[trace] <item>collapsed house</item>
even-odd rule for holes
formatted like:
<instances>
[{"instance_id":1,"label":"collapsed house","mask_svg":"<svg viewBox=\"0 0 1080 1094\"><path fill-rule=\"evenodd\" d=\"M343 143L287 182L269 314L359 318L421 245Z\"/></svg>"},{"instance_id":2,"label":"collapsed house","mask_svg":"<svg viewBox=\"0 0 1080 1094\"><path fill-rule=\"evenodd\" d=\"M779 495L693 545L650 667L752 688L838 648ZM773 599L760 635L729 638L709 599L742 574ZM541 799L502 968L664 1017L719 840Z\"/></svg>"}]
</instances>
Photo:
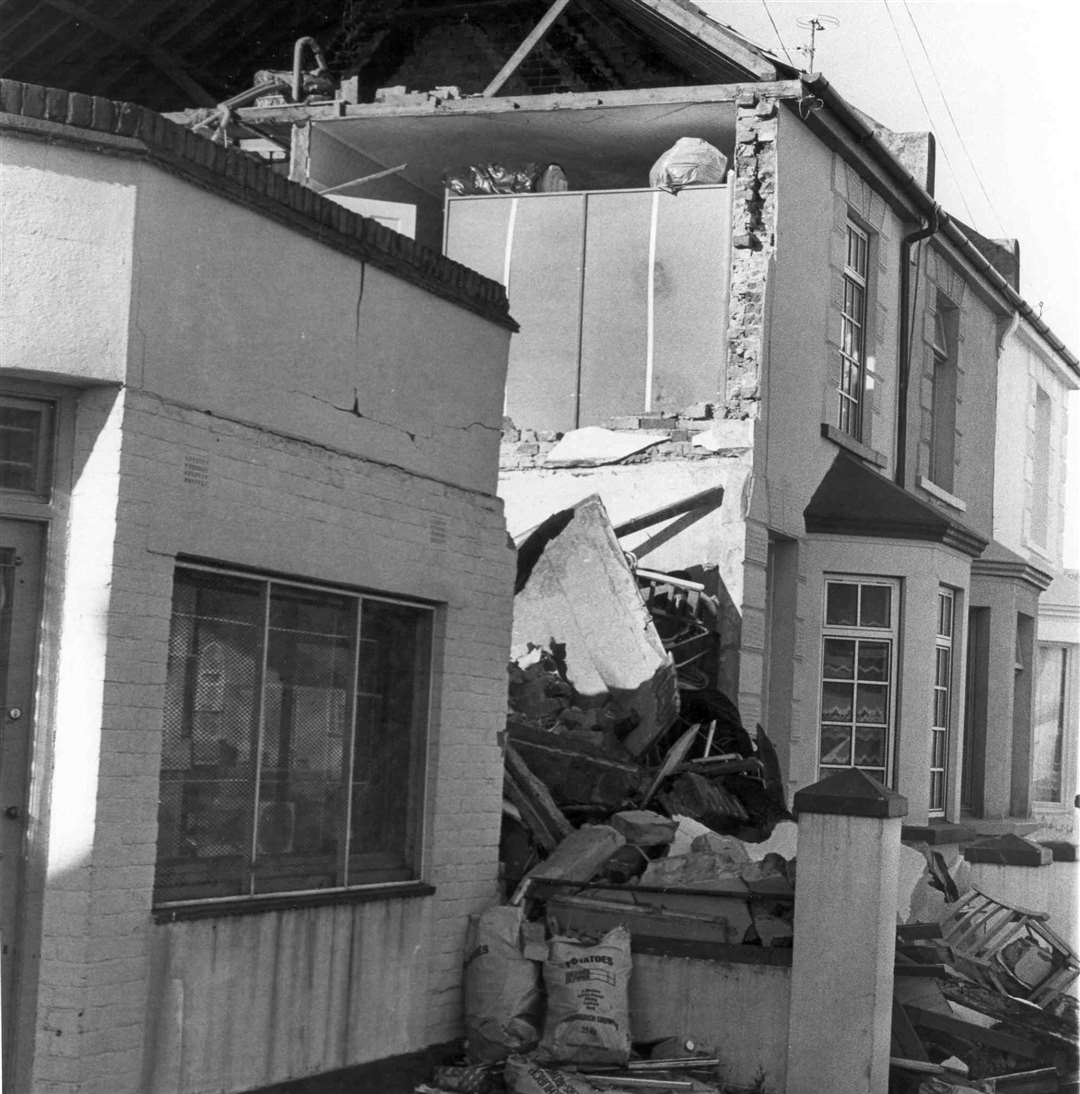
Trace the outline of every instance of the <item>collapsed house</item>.
<instances>
[{"instance_id":1,"label":"collapsed house","mask_svg":"<svg viewBox=\"0 0 1080 1094\"><path fill-rule=\"evenodd\" d=\"M166 125L126 106L4 84L4 112L32 119L22 135L66 145L81 131L167 171L255 207L254 224L211 220L231 243L296 229L332 251L347 236L358 270L290 258L281 293L299 311L310 296L335 333L330 347L303 338L288 362L269 344L242 389L272 420L237 423L240 464L304 456L276 431L318 449L345 433L344 456L431 480L436 513L418 522L398 478L370 502L371 514L409 527L369 543L366 523L326 560L307 557L309 524L253 517L241 485L216 479L209 441L184 459L184 502L146 534L157 631L120 636L156 652L155 679L112 682L99 731L112 771L140 775L140 844L116 835L128 818L104 783L45 809L31 786L29 871L46 909L30 901L28 940L41 925L41 995L20 1030L43 1076L107 1090L239 1090L422 1050L460 1033L459 970L467 922L495 893L501 790L508 791L501 854L523 904L548 887L556 931L597 931L627 916L626 888L667 890L679 818L697 813L699 855L742 846L752 866L708 870L733 892L684 892L681 912L634 899L637 938L671 950L681 929L713 956L690 971L662 951L636 959L634 984L666 979L670 1008L645 1034L679 1039L707 990L709 1022L747 1020L773 1083L821 1081L815 1071L783 1076L789 1041L827 1046L833 1030L808 1007L830 970L809 987L794 962L790 854L755 864L769 827L791 832L785 806L822 779L899 825L895 789L906 797L906 838L947 850L982 820L1022 830L1041 793L1068 803L1068 712L1075 709L1075 636L1041 628L1040 594L1060 567L1064 394L1077 386L1078 361L1019 295L1017 254L951 219L933 200L934 144L929 134L892 134L848 105L824 77L802 74L677 0L601 0L589 5L490 5L365 5L355 17L353 71L337 79L302 38L292 73L271 70L217 106L177 116L197 133L178 156L153 151ZM372 769L408 771L410 793L385 846L354 864L340 835L345 874L310 871L310 776L278 780L266 803L247 785L254 862L286 863L267 894L254 868L224 881L198 859L237 858L232 773L244 756L222 726L236 708L220 617L174 608L169 589L204 597L225 562L228 580L261 582L266 602L291 576L353 590L354 614L401 600L404 613L434 611L433 706L408 723L427 743L403 762L389 747ZM511 562L491 493L499 410L503 411L498 494L521 546L559 544L546 519L597 495L633 565L613 569L620 612L641 623L633 641L569 610L558 628L518 636L503 780L504 657ZM329 697L322 712L294 679L289 703L269 687L278 756L292 756L297 711L336 727L349 706ZM588 825L615 830L590 876L560 887L558 848ZM218 293L203 320L234 351L234 315L264 315L262 295L223 276L241 305ZM187 354L210 376L232 374L183 329L170 342L169 392L186 402ZM58 770L76 785L87 752L73 698L56 718ZM351 464L288 479L307 500L271 498L268 507L326 517L306 483L355 484ZM165 622L194 615L207 623L205 658L183 646L168 670ZM152 254L173 211L139 192L140 257ZM64 386L104 380L67 344L43 354ZM141 312L128 331L103 333L157 384ZM26 360L8 394L19 414L41 403L40 366ZM340 366L314 393L294 386L312 351ZM111 596L108 624L139 615L142 577ZM46 861L39 837L73 802L70 857L56 838ZM218 420L239 395L227 384L190 413ZM861 880L847 861L813 872L822 889ZM500 359L509 323L502 284L518 322L504 395ZM365 775L361 826L380 831L376 789ZM150 759L113 757L131 721ZM54 517L31 475L22 518ZM33 713L38 741L50 737L53 698L45 691ZM1007 959L1029 979L1045 960L1021 946ZM124 502L174 496L132 477ZM699 151L689 174L670 171L687 137ZM1053 690L1071 696L1040 723L1032 713ZM399 301L382 276L433 296ZM342 364L364 345L364 384ZM216 491L211 523L197 500L202 487ZM1005 444L1013 418L1022 420L1024 445ZM101 816L89 850L76 827ZM326 969L325 993L299 970ZM314 766L343 760L331 741ZM326 806L339 821L351 789ZM119 891L133 865L140 889ZM579 585L579 609L600 591ZM82 932L104 943L95 961ZM73 907L81 935L63 933Z\"/></svg>"},{"instance_id":2,"label":"collapsed house","mask_svg":"<svg viewBox=\"0 0 1080 1094\"><path fill-rule=\"evenodd\" d=\"M723 690L774 740L791 793L829 772L856 767L901 790L910 802L910 826L927 838L956 842L958 821L1030 817L1037 792L1066 793L1051 776L1059 727L1033 720L1038 688L1050 689L1059 646L1038 645L1039 596L1061 568L1064 394L1078 385L1078 361L1020 296L1017 248L986 239L942 210L933 198L935 154L931 134L894 134L848 105L823 76L803 74L680 2L603 3L627 60L591 69L580 58L601 43L570 4L537 26L498 78L477 84L474 50L456 59L450 42L488 33L489 14L463 28L435 13L427 41L448 34L446 48L381 67L382 89L366 89L374 61L327 98L264 88L226 114L202 111L184 119L217 140L273 140L291 178L354 210L381 218L506 285L521 330L511 344L500 489L514 536L591 493L599 494L617 525L657 500L723 487L724 506L675 517L627 541L645 567L688 574L718 600ZM1028 474L1019 523L988 468L1016 477L1003 422L1024 408ZM533 72L561 58L564 90L540 95ZM647 49L668 84L631 82Z\"/></svg>"},{"instance_id":3,"label":"collapsed house","mask_svg":"<svg viewBox=\"0 0 1080 1094\"><path fill-rule=\"evenodd\" d=\"M631 1089L737 1091L865 1090L863 1066L877 1073L869 1089L906 1094L1012 1091L1055 1093L1078 1074L1075 989L1080 961L1043 912L1031 912L988 895L970 865L1019 851L1049 860L1050 850L1023 840L976 843L954 878L942 854L923 843L908 853L920 866L914 891L896 881L913 875L909 861L878 864L858 838L831 836L846 875L822 869L811 818L793 824L776 755L760 725L752 742L734 705L721 692L702 685L696 616L684 599L692 581L637 568L596 496L548 518L519 541L500 856L503 901L473 919L465 956L465 1053L415 1089L420 1094L483 1090L528 1094ZM884 994L884 1031L877 1054L834 1048L831 1073L816 1046L805 1052L807 1016L799 1014L799 984L810 979L813 1007L824 990L839 1022L842 1001ZM858 772L827 779L795 797L800 812L902 817L907 803ZM883 926L876 939L888 967L871 975L843 955L859 936L851 901L877 908ZM816 959L844 971L840 993L807 968ZM622 527L637 529L669 514L679 503ZM832 940L824 948L805 938L808 925ZM899 819L893 820L891 852L899 851ZM798 853L800 834L811 843L805 863Z\"/></svg>"}]
</instances>

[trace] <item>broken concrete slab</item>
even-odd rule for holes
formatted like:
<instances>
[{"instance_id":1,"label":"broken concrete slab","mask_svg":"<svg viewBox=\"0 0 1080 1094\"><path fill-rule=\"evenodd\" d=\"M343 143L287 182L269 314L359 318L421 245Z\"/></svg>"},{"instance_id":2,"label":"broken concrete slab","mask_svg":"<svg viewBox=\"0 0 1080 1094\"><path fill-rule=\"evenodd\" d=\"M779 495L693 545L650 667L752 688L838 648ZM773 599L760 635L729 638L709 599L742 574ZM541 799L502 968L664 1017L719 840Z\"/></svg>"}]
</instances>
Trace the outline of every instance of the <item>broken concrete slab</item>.
<instances>
[{"instance_id":1,"label":"broken concrete slab","mask_svg":"<svg viewBox=\"0 0 1080 1094\"><path fill-rule=\"evenodd\" d=\"M640 847L653 847L671 845L678 822L649 810L628 810L614 814L610 819L610 824L625 837L628 844Z\"/></svg>"},{"instance_id":2,"label":"broken concrete slab","mask_svg":"<svg viewBox=\"0 0 1080 1094\"><path fill-rule=\"evenodd\" d=\"M609 825L588 825L572 831L559 845L549 857L528 873L527 878L534 884L548 878L567 881L587 882L612 855L626 843L623 836Z\"/></svg>"},{"instance_id":3,"label":"broken concrete slab","mask_svg":"<svg viewBox=\"0 0 1080 1094\"><path fill-rule=\"evenodd\" d=\"M675 669L657 633L599 496L593 495L548 519L519 545L511 657L515 660L533 647L546 648L555 642L565 649L566 678L586 704L599 706L610 698L622 716L633 719L635 726L623 740L632 755L639 755L674 721L678 707Z\"/></svg>"}]
</instances>

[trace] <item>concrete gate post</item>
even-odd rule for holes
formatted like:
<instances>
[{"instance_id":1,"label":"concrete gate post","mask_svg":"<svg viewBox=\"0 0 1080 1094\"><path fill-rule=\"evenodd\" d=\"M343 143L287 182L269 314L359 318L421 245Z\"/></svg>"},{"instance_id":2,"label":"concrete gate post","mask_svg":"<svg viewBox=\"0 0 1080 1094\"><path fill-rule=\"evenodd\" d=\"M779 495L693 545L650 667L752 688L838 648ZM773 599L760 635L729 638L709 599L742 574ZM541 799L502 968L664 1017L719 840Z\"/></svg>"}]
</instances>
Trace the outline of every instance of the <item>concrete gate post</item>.
<instances>
[{"instance_id":1,"label":"concrete gate post","mask_svg":"<svg viewBox=\"0 0 1080 1094\"><path fill-rule=\"evenodd\" d=\"M889 1065L901 818L907 814L907 800L857 769L841 771L795 794L794 805L798 818L797 878L790 1002L786 1094L886 1094Z\"/></svg>"}]
</instances>

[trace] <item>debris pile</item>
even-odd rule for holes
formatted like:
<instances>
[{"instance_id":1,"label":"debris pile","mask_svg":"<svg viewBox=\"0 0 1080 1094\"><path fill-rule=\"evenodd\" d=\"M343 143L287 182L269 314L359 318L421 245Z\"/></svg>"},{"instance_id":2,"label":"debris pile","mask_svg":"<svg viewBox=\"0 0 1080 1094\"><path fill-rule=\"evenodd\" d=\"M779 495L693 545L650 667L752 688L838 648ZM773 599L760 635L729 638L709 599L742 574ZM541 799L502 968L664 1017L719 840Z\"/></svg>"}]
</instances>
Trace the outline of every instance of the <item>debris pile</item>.
<instances>
[{"instance_id":1,"label":"debris pile","mask_svg":"<svg viewBox=\"0 0 1080 1094\"><path fill-rule=\"evenodd\" d=\"M719 1056L673 1028L661 1042L636 1042L628 1003L634 950L647 941L654 953L689 944L789 948L792 937L794 861L763 843L782 822L789 856L794 849L794 825L785 806L777 757L762 728L749 735L732 700L713 688L701 668L713 633L704 587L684 576L639 571L623 550L599 498L593 496L543 522L519 543L506 747L501 860L505 902L475 918L470 931L465 966L466 1062L437 1072L432 1090L507 1090L514 1094L643 1090L732 1091Z\"/></svg>"},{"instance_id":2,"label":"debris pile","mask_svg":"<svg viewBox=\"0 0 1080 1094\"><path fill-rule=\"evenodd\" d=\"M785 802L779 760L762 726L748 734L737 707L706 671L711 634L708 596L688 575L642 571L618 544L621 528L641 528L641 521L613 528L598 497L591 497L543 522L519 543L505 757L504 808L500 855L504 902L473 919L465 952L465 1059L439 1070L417 1094L464 1091L474 1094L592 1094L641 1090L736 1094L724 1045L697 1045L663 1007L651 1041L636 1035L629 990L638 956L719 958L783 965L793 941L797 830ZM946 900L944 922L898 928L890 1094L944 1094L1058 1091L1058 1078L1076 1073L1075 1000L1063 994L1080 973L1075 954L1046 927L1044 915L1006 908L975 890L962 895L939 853L926 850L927 878Z\"/></svg>"},{"instance_id":3,"label":"debris pile","mask_svg":"<svg viewBox=\"0 0 1080 1094\"><path fill-rule=\"evenodd\" d=\"M929 863L935 886L945 893L947 913L941 923L919 923L898 927L892 1034L891 1094L962 1094L967 1090L990 1094L1056 1094L1076 1083L1078 1067L1077 999L1068 992L1080 975L1076 953L1047 925L1047 914L1009 906L972 887L961 896L942 862Z\"/></svg>"}]
</instances>

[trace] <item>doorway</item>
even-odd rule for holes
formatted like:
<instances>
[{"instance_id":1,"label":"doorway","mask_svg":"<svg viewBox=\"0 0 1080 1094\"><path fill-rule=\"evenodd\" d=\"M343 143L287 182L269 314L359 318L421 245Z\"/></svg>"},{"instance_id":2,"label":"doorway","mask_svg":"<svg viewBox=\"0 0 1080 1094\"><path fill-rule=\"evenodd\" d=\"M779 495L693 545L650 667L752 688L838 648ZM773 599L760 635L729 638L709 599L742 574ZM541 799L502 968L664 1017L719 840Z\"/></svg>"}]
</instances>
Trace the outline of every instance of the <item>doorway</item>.
<instances>
[{"instance_id":1,"label":"doorway","mask_svg":"<svg viewBox=\"0 0 1080 1094\"><path fill-rule=\"evenodd\" d=\"M0 1019L3 1042L3 1074L10 1076L15 1016L18 1011L18 989L21 955L19 949L25 861L29 772L34 740L34 706L41 603L44 525L29 521L0 519Z\"/></svg>"}]
</instances>

